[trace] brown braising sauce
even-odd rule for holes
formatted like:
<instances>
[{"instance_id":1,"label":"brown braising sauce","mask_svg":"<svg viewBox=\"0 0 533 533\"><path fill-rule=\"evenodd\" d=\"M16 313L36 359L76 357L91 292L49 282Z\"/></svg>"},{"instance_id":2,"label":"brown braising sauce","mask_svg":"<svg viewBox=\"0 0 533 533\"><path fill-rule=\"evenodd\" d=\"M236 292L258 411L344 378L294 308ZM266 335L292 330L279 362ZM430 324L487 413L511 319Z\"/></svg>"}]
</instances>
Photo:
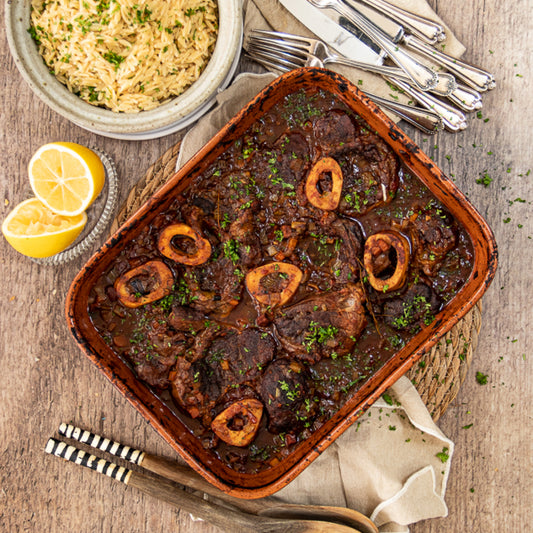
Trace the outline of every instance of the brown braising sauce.
<instances>
[{"instance_id":1,"label":"brown braising sauce","mask_svg":"<svg viewBox=\"0 0 533 533\"><path fill-rule=\"evenodd\" d=\"M176 413L212 454L238 472L254 473L275 465L328 420L362 385L419 331L432 323L439 312L466 281L472 269L472 247L466 233L421 181L400 165L390 147L336 97L322 90L300 91L285 97L250 127L245 134L226 151L130 244L92 290L89 306L90 317L105 341Z\"/></svg>"}]
</instances>

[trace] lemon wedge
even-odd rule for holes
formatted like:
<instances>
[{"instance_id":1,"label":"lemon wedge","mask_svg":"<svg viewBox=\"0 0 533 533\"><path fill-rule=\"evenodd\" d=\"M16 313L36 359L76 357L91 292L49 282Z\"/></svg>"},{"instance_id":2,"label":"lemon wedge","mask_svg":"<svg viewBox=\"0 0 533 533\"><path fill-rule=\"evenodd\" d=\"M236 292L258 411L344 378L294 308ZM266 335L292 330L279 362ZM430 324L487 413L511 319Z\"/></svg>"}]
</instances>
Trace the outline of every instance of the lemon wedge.
<instances>
[{"instance_id":1,"label":"lemon wedge","mask_svg":"<svg viewBox=\"0 0 533 533\"><path fill-rule=\"evenodd\" d=\"M86 225L87 219L85 212L71 217L62 216L51 211L37 198L31 198L17 205L8 215L2 225L2 232L9 243L15 250L29 257L42 258L54 255L64 250L73 243Z\"/></svg>"},{"instance_id":2,"label":"lemon wedge","mask_svg":"<svg viewBox=\"0 0 533 533\"><path fill-rule=\"evenodd\" d=\"M49 209L57 214L65 216L73 216L81 214L90 206L102 190L105 180L105 169L98 155L91 150L75 143L65 142L54 142L42 146L38 149L29 162L28 169L30 183L36 197Z\"/></svg>"}]
</instances>

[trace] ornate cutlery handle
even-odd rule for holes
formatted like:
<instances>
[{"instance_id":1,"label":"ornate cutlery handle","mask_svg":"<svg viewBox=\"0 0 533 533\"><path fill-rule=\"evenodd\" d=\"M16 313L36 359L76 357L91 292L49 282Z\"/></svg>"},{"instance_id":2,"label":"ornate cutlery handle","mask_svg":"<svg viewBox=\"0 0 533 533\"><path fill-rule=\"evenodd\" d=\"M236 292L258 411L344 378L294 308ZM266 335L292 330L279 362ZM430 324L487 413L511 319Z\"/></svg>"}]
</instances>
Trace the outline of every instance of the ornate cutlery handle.
<instances>
[{"instance_id":1,"label":"ornate cutlery handle","mask_svg":"<svg viewBox=\"0 0 533 533\"><path fill-rule=\"evenodd\" d=\"M386 51L390 59L406 72L419 88L424 91L431 89L437 84L437 75L429 68L421 64L401 49L394 43L377 27L356 11L341 7L342 12L341 14L345 16L363 31L366 35L377 43L382 49Z\"/></svg>"},{"instance_id":2,"label":"ornate cutlery handle","mask_svg":"<svg viewBox=\"0 0 533 533\"><path fill-rule=\"evenodd\" d=\"M403 26L408 29L411 33L427 43L432 45L442 41L446 38L445 30L441 25L428 19L402 9L383 0L359 0L379 11Z\"/></svg>"},{"instance_id":3,"label":"ornate cutlery handle","mask_svg":"<svg viewBox=\"0 0 533 533\"><path fill-rule=\"evenodd\" d=\"M329 58L322 59L324 64L330 63L334 63L357 68L370 72L387 76L392 76L408 83L412 83L411 78L405 74L403 70L397 67L385 65L376 65L355 61L336 54L330 54ZM432 93L442 96L450 96L457 87L454 76L448 73L438 73L437 85L431 89Z\"/></svg>"},{"instance_id":4,"label":"ornate cutlery handle","mask_svg":"<svg viewBox=\"0 0 533 533\"><path fill-rule=\"evenodd\" d=\"M457 87L448 97L450 101L460 108L466 111L474 111L482 108L482 99L479 93L469 87L459 84Z\"/></svg>"},{"instance_id":5,"label":"ornate cutlery handle","mask_svg":"<svg viewBox=\"0 0 533 533\"><path fill-rule=\"evenodd\" d=\"M434 134L443 128L443 123L439 115L433 112L428 110L410 106L397 102L393 102L373 94L365 93L372 101L388 110L393 112L406 121L428 134Z\"/></svg>"},{"instance_id":6,"label":"ornate cutlery handle","mask_svg":"<svg viewBox=\"0 0 533 533\"><path fill-rule=\"evenodd\" d=\"M388 55L391 60L404 70L419 88L424 91L432 89L437 83L437 75L434 71L417 61L391 41L386 34L362 15L354 8L348 6L340 0L309 0L310 3L316 7L323 8L331 7L357 27L384 50Z\"/></svg>"},{"instance_id":7,"label":"ornate cutlery handle","mask_svg":"<svg viewBox=\"0 0 533 533\"><path fill-rule=\"evenodd\" d=\"M447 129L454 132L462 130L467 127L467 123L465 115L455 108L437 99L426 93L419 91L399 80L392 78L388 78L392 83L408 94L429 110L433 111L441 117L444 124Z\"/></svg>"},{"instance_id":8,"label":"ornate cutlery handle","mask_svg":"<svg viewBox=\"0 0 533 533\"><path fill-rule=\"evenodd\" d=\"M457 83L454 76L452 74L441 72L439 72L438 75L437 85L429 92L436 94L440 96L447 96L453 93L453 92L457 87Z\"/></svg>"},{"instance_id":9,"label":"ornate cutlery handle","mask_svg":"<svg viewBox=\"0 0 533 533\"><path fill-rule=\"evenodd\" d=\"M493 75L484 70L466 63L441 52L427 45L412 35L404 35L403 41L407 47L418 52L439 64L454 74L468 85L478 91L485 91L488 89L493 89L496 85Z\"/></svg>"}]
</instances>

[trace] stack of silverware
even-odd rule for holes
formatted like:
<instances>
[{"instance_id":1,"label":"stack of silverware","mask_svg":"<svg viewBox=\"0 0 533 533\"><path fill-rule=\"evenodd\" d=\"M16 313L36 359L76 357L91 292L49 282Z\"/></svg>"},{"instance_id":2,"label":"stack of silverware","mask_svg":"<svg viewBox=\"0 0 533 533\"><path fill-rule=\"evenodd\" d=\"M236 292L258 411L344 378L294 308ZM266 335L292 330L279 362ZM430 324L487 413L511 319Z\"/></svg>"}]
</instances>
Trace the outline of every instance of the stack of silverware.
<instances>
[{"instance_id":1,"label":"stack of silverware","mask_svg":"<svg viewBox=\"0 0 533 533\"><path fill-rule=\"evenodd\" d=\"M327 67L331 63L356 68L380 75L399 92L408 96L415 105L405 104L364 91L374 102L427 133L434 133L444 128L453 133L467 128L466 113L478 111L483 107L481 93L495 87L494 77L489 72L446 54L437 48L446 37L445 29L436 22L404 10L384 0L280 0L281 4L318 38L312 38L274 31L252 30L247 39L247 51L249 56L267 68L286 71L305 66Z\"/></svg>"}]
</instances>

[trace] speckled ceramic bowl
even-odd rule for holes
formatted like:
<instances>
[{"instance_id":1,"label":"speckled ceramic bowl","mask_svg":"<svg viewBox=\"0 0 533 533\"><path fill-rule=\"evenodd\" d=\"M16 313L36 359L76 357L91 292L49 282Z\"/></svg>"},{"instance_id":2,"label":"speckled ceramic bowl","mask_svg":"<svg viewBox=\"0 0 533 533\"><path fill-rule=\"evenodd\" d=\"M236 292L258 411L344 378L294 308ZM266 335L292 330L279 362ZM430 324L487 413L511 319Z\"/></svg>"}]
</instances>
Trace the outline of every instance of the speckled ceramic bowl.
<instances>
[{"instance_id":1,"label":"speckled ceramic bowl","mask_svg":"<svg viewBox=\"0 0 533 533\"><path fill-rule=\"evenodd\" d=\"M219 14L219 33L214 52L207 66L197 81L183 94L152 110L131 114L118 113L88 104L72 93L51 74L41 57L33 40L28 32L30 16L30 2L26 0L11 0L6 3L6 28L9 46L15 62L23 77L37 96L55 111L82 128L109 137L131 140L140 140L160 137L182 129L195 121L211 107L215 100L217 93L228 85L236 69L242 44L242 13L241 0L218 0Z\"/></svg>"}]
</instances>

